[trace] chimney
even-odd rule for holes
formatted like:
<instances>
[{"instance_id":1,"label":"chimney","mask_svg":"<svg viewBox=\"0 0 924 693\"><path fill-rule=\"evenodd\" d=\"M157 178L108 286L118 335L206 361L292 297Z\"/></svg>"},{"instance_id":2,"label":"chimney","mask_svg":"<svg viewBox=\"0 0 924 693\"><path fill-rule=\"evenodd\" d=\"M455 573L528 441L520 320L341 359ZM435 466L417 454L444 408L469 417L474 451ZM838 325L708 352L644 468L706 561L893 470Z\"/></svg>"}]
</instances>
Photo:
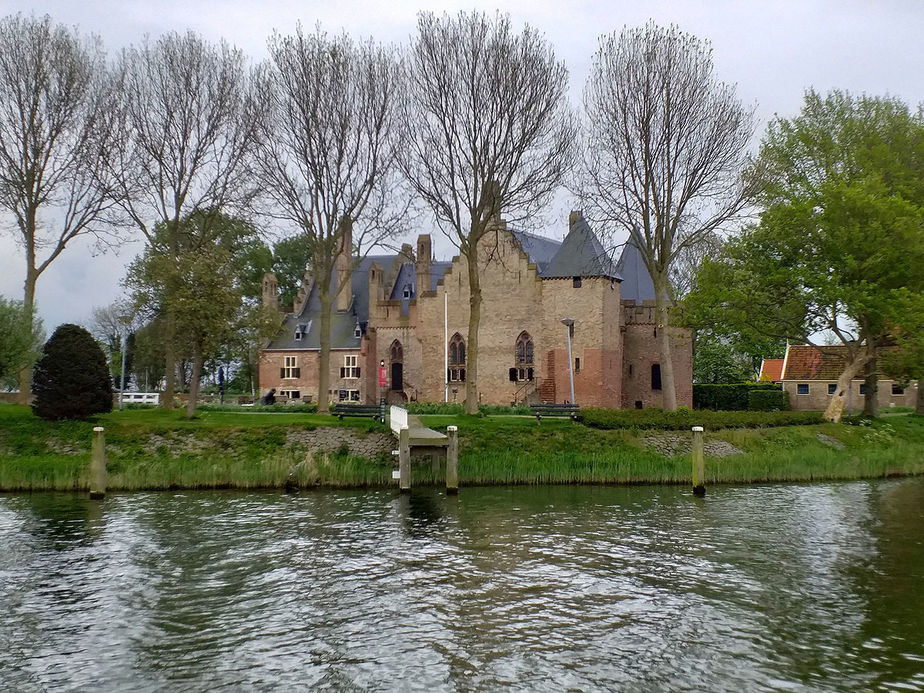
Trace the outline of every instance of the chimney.
<instances>
[{"instance_id":1,"label":"chimney","mask_svg":"<svg viewBox=\"0 0 924 693\"><path fill-rule=\"evenodd\" d=\"M302 281L294 300L293 307L293 314L300 315L306 304L312 288L313 282L313 273L307 269L303 276Z\"/></svg>"},{"instance_id":2,"label":"chimney","mask_svg":"<svg viewBox=\"0 0 924 693\"><path fill-rule=\"evenodd\" d=\"M384 301L384 269L379 263L373 262L369 269L368 284L369 288L368 292L369 312L368 311L370 325L374 322L374 318L378 302Z\"/></svg>"},{"instance_id":3,"label":"chimney","mask_svg":"<svg viewBox=\"0 0 924 693\"><path fill-rule=\"evenodd\" d=\"M265 308L279 309L278 300L278 281L273 273L268 272L264 274L262 285L262 303Z\"/></svg>"},{"instance_id":4,"label":"chimney","mask_svg":"<svg viewBox=\"0 0 924 693\"><path fill-rule=\"evenodd\" d=\"M575 225L579 221L583 219L583 214L582 210L575 210L570 212L569 217L569 229Z\"/></svg>"},{"instance_id":5,"label":"chimney","mask_svg":"<svg viewBox=\"0 0 924 693\"><path fill-rule=\"evenodd\" d=\"M348 216L343 216L338 228L339 244L339 252L336 260L337 286L339 290L336 301L336 311L347 311L352 303L352 281L351 281L353 266L352 221Z\"/></svg>"},{"instance_id":6,"label":"chimney","mask_svg":"<svg viewBox=\"0 0 924 693\"><path fill-rule=\"evenodd\" d=\"M431 238L429 234L422 234L418 236L417 245L416 280L417 284L416 293L417 298L425 292L430 291L431 283Z\"/></svg>"}]
</instances>

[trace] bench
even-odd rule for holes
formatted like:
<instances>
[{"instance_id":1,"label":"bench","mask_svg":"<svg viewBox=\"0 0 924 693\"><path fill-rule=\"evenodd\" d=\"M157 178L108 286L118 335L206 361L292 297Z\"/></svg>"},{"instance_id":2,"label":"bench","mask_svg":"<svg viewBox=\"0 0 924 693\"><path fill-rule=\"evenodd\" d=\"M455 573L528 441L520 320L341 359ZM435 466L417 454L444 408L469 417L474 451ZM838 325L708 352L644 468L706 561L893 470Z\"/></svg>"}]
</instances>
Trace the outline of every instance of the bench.
<instances>
[{"instance_id":1,"label":"bench","mask_svg":"<svg viewBox=\"0 0 924 693\"><path fill-rule=\"evenodd\" d=\"M335 405L335 409L333 413L342 421L345 416L366 417L371 417L383 423L385 422L386 409L384 401L380 404L367 404L339 403Z\"/></svg>"},{"instance_id":2,"label":"bench","mask_svg":"<svg viewBox=\"0 0 924 693\"><path fill-rule=\"evenodd\" d=\"M531 412L537 417L537 422L541 421L542 416L564 417L566 416L575 421L580 411L580 406L572 404L535 404L530 406Z\"/></svg>"}]
</instances>

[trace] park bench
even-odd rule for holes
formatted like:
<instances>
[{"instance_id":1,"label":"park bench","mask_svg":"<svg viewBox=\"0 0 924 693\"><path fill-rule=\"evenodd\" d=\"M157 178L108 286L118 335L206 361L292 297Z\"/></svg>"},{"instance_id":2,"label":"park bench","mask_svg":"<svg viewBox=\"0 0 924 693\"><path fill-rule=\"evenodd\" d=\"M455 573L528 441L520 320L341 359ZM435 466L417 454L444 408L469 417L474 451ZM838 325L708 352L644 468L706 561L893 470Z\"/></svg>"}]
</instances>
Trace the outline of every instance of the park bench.
<instances>
[{"instance_id":1,"label":"park bench","mask_svg":"<svg viewBox=\"0 0 924 693\"><path fill-rule=\"evenodd\" d=\"M335 407L334 413L341 421L345 416L358 417L370 417L385 423L386 409L384 400L379 404L339 403Z\"/></svg>"},{"instance_id":2,"label":"park bench","mask_svg":"<svg viewBox=\"0 0 924 693\"><path fill-rule=\"evenodd\" d=\"M563 417L567 416L573 420L576 419L580 411L580 406L572 404L532 404L530 407L531 411L536 417L539 423L543 416Z\"/></svg>"}]
</instances>

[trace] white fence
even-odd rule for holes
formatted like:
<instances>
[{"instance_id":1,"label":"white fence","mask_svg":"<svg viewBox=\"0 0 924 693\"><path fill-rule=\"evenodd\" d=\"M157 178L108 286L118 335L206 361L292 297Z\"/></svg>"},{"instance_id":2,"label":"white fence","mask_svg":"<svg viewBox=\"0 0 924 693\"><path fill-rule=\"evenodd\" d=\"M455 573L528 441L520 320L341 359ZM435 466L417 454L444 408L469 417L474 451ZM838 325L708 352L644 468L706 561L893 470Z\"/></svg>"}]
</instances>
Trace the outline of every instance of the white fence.
<instances>
[{"instance_id":1,"label":"white fence","mask_svg":"<svg viewBox=\"0 0 924 693\"><path fill-rule=\"evenodd\" d=\"M392 405L390 408L390 414L389 418L390 422L390 426L393 432L399 433L402 428L408 428L408 414L407 410L400 406Z\"/></svg>"},{"instance_id":2,"label":"white fence","mask_svg":"<svg viewBox=\"0 0 924 693\"><path fill-rule=\"evenodd\" d=\"M124 392L122 396L123 403L155 404L154 405L160 404L159 403L160 394L156 392ZM115 396L119 396L117 392Z\"/></svg>"}]
</instances>

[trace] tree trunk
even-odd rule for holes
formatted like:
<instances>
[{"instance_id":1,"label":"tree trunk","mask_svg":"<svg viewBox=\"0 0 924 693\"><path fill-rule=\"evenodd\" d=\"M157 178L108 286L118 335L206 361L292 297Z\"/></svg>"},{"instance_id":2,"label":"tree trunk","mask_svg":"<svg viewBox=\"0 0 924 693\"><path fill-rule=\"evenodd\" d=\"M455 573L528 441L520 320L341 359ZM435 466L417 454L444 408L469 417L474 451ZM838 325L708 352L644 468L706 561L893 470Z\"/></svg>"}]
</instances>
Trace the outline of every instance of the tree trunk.
<instances>
[{"instance_id":1,"label":"tree trunk","mask_svg":"<svg viewBox=\"0 0 924 693\"><path fill-rule=\"evenodd\" d=\"M834 394L830 397L828 405L824 413L824 419L835 423L839 422L842 416L847 392L851 382L866 364L870 357L868 353L865 353L856 357L847 363L844 370L839 377Z\"/></svg>"},{"instance_id":2,"label":"tree trunk","mask_svg":"<svg viewBox=\"0 0 924 693\"><path fill-rule=\"evenodd\" d=\"M34 268L34 248L30 245L27 249L27 258L28 262L26 278L24 284L24 308L29 324L34 325L35 291L38 275ZM29 405L31 393L32 375L32 367L27 366L20 369L18 376L19 392L19 403L23 405Z\"/></svg>"},{"instance_id":3,"label":"tree trunk","mask_svg":"<svg viewBox=\"0 0 924 693\"><path fill-rule=\"evenodd\" d=\"M160 403L164 409L172 410L174 406L175 387L177 367L175 351L175 339L176 335L174 315L168 310L165 316L164 327L164 350L165 372L165 384L164 395Z\"/></svg>"},{"instance_id":4,"label":"tree trunk","mask_svg":"<svg viewBox=\"0 0 924 693\"><path fill-rule=\"evenodd\" d=\"M189 388L189 398L187 404L185 418L192 419L195 413L200 386L201 375L203 363L203 358L201 354L201 350L197 344L194 352L192 368L192 375Z\"/></svg>"},{"instance_id":5,"label":"tree trunk","mask_svg":"<svg viewBox=\"0 0 924 693\"><path fill-rule=\"evenodd\" d=\"M865 395L863 411L865 416L874 417L878 417L879 413L878 390L877 355L877 351L875 346L870 346L868 351L871 355L867 364L867 373L865 379Z\"/></svg>"},{"instance_id":6,"label":"tree trunk","mask_svg":"<svg viewBox=\"0 0 924 693\"><path fill-rule=\"evenodd\" d=\"M474 246L470 246L470 254L474 256L468 258L468 272L470 288L470 313L466 349L466 389L465 410L467 414L477 414L479 402L478 393L478 360L479 344L478 337L479 333L482 298L477 259L477 242Z\"/></svg>"},{"instance_id":7,"label":"tree trunk","mask_svg":"<svg viewBox=\"0 0 924 693\"><path fill-rule=\"evenodd\" d=\"M658 340L660 348L660 365L662 396L662 405L665 410L677 411L677 404L672 355L671 350L669 327L669 320L670 300L666 275L657 273L657 277L653 276L655 287Z\"/></svg>"},{"instance_id":8,"label":"tree trunk","mask_svg":"<svg viewBox=\"0 0 924 693\"><path fill-rule=\"evenodd\" d=\"M328 289L321 289L320 343L318 389L318 414L328 414L330 410L329 392L330 386L330 361L331 343L332 311L334 300Z\"/></svg>"},{"instance_id":9,"label":"tree trunk","mask_svg":"<svg viewBox=\"0 0 924 693\"><path fill-rule=\"evenodd\" d=\"M920 415L924 415L924 378L919 378L917 381L917 391L915 412Z\"/></svg>"}]
</instances>

